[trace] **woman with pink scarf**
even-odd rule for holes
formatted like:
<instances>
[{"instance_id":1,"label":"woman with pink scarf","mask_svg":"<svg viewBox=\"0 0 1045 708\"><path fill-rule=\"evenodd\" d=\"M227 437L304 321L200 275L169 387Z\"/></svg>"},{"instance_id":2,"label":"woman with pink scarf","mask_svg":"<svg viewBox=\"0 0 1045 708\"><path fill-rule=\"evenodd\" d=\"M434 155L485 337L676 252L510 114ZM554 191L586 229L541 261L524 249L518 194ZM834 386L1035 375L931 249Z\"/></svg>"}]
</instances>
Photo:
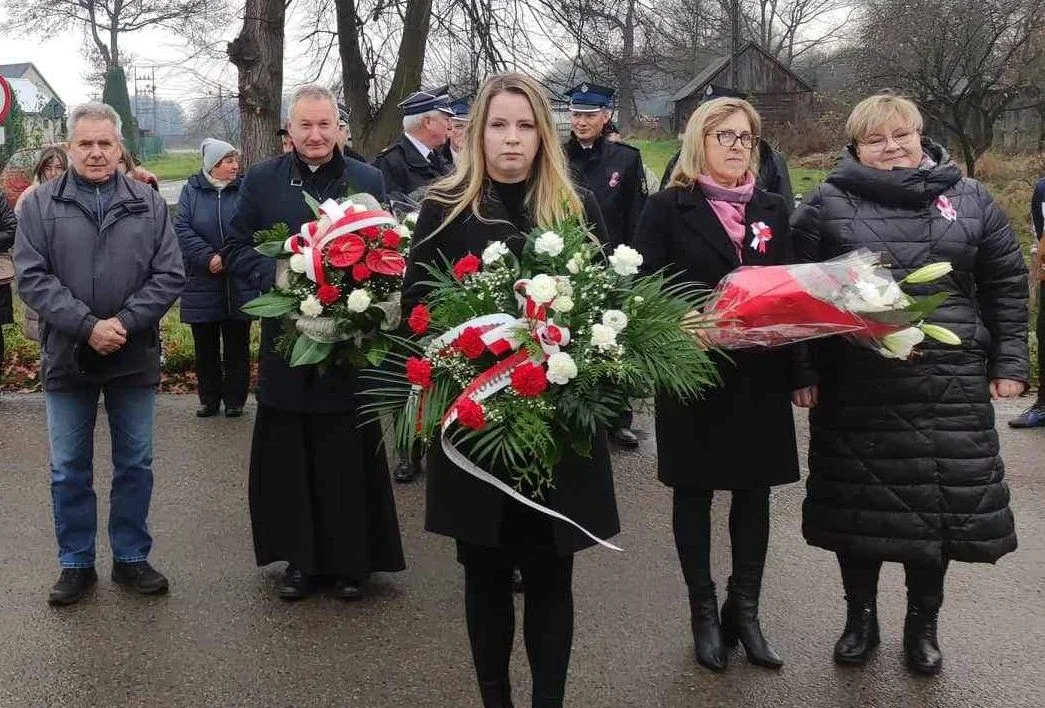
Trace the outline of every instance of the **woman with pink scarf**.
<instances>
[{"instance_id":1,"label":"woman with pink scarf","mask_svg":"<svg viewBox=\"0 0 1045 708\"><path fill-rule=\"evenodd\" d=\"M790 394L812 383L800 379L789 349L772 350L733 352L719 361L722 385L699 400L683 404L664 397L656 401L656 429L659 479L674 490L673 529L688 592L697 662L709 669L720 672L728 666L728 647L741 643L751 663L777 670L784 663L763 635L757 615L769 535L769 487L800 479ZM644 256L644 270L678 272L680 281L699 282L712 289L727 273L743 265L774 265L792 262L793 250L788 225L789 207L782 197L756 188L752 168L757 165L761 119L749 102L727 97L700 104L688 121L680 157L666 189L649 198L636 232L635 246ZM720 613L710 563L710 511L714 490L729 490L732 494L729 522L733 566L726 599Z\"/></svg>"}]
</instances>

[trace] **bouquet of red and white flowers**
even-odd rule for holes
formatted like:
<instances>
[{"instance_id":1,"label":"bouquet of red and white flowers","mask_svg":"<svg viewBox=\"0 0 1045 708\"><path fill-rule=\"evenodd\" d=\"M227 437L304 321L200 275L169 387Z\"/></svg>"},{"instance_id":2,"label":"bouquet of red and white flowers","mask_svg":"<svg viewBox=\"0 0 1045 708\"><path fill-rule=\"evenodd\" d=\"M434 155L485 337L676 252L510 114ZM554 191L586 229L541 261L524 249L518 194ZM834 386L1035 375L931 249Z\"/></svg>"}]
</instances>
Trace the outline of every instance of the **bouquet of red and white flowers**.
<instances>
[{"instance_id":1,"label":"bouquet of red and white flowers","mask_svg":"<svg viewBox=\"0 0 1045 708\"><path fill-rule=\"evenodd\" d=\"M276 343L293 366L335 362L356 366L379 365L392 344L391 334L399 327L401 319L400 295L414 216L409 216L401 223L369 194L355 194L340 203L330 199L320 205L306 193L305 198L318 217L293 234L283 222L255 235L256 251L278 259L276 287L242 306L243 311L256 317L283 319L284 331Z\"/></svg>"}]
</instances>

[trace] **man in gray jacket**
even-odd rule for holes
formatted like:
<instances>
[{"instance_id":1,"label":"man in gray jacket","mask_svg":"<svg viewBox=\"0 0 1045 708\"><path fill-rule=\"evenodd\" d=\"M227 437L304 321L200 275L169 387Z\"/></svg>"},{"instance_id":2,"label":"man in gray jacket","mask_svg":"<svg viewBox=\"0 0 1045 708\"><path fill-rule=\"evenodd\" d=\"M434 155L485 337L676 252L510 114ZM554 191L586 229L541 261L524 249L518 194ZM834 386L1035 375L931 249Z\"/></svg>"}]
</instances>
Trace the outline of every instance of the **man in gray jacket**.
<instances>
[{"instance_id":1,"label":"man in gray jacket","mask_svg":"<svg viewBox=\"0 0 1045 708\"><path fill-rule=\"evenodd\" d=\"M76 603L98 579L95 571L96 503L93 482L93 436L99 397L103 392L111 433L114 466L109 525L114 581L144 594L166 593L169 582L146 561L152 544L147 522L152 486L152 447L155 392L160 379L159 322L184 287L185 277L179 247L164 200L151 188L120 175L116 168L121 156L120 117L109 105L88 102L73 109L68 120L70 169L61 177L38 187L23 203L14 250L19 296L40 315L43 383L49 432L52 498L61 574L48 599L52 605Z\"/></svg>"}]
</instances>

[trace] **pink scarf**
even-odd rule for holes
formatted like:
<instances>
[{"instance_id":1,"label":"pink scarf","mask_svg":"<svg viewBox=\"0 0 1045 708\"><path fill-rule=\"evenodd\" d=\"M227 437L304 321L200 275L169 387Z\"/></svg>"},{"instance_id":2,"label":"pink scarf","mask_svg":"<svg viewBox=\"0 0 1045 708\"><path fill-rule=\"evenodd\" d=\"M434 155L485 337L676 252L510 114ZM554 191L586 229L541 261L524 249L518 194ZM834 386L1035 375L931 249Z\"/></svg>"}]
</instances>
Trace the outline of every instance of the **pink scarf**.
<instances>
[{"instance_id":1,"label":"pink scarf","mask_svg":"<svg viewBox=\"0 0 1045 708\"><path fill-rule=\"evenodd\" d=\"M704 174L699 175L697 181L711 208L716 215L734 246L739 259L741 257L743 241L745 237L746 205L752 198L755 185L753 174L748 173L744 182L736 187L722 187L710 177Z\"/></svg>"}]
</instances>

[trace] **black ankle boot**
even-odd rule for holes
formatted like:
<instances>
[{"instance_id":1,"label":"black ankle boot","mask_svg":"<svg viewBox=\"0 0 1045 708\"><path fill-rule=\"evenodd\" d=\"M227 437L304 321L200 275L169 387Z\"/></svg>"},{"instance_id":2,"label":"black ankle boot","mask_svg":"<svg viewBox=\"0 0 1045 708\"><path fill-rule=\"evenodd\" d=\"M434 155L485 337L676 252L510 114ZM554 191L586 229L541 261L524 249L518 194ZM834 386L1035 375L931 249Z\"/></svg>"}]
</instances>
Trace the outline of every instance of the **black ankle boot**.
<instances>
[{"instance_id":1,"label":"black ankle boot","mask_svg":"<svg viewBox=\"0 0 1045 708\"><path fill-rule=\"evenodd\" d=\"M723 640L716 595L714 585L702 590L690 590L691 626L694 641L696 657L699 664L712 671L719 672L724 671L728 666L728 654Z\"/></svg>"},{"instance_id":2,"label":"black ankle boot","mask_svg":"<svg viewBox=\"0 0 1045 708\"><path fill-rule=\"evenodd\" d=\"M835 645L833 656L837 663L851 665L864 665L869 658L872 650L880 644L880 636L876 605L876 600L874 596L860 598L847 596L847 621L843 632Z\"/></svg>"},{"instance_id":3,"label":"black ankle boot","mask_svg":"<svg viewBox=\"0 0 1045 708\"><path fill-rule=\"evenodd\" d=\"M769 644L762 632L758 615L761 576L756 583L754 578L746 578L736 583L732 577L729 582L727 597L722 609L722 628L723 638L727 646L735 646L738 642L743 645L745 652L750 663L767 668L778 669L782 667L784 662Z\"/></svg>"},{"instance_id":4,"label":"black ankle boot","mask_svg":"<svg viewBox=\"0 0 1045 708\"><path fill-rule=\"evenodd\" d=\"M914 672L927 675L937 675L942 668L943 658L938 642L937 629L938 612L942 603L942 596L936 596L909 596L907 614L905 619L903 645L907 665Z\"/></svg>"},{"instance_id":5,"label":"black ankle boot","mask_svg":"<svg viewBox=\"0 0 1045 708\"><path fill-rule=\"evenodd\" d=\"M483 708L513 708L510 684L506 681L486 682L480 682L480 691Z\"/></svg>"}]
</instances>

